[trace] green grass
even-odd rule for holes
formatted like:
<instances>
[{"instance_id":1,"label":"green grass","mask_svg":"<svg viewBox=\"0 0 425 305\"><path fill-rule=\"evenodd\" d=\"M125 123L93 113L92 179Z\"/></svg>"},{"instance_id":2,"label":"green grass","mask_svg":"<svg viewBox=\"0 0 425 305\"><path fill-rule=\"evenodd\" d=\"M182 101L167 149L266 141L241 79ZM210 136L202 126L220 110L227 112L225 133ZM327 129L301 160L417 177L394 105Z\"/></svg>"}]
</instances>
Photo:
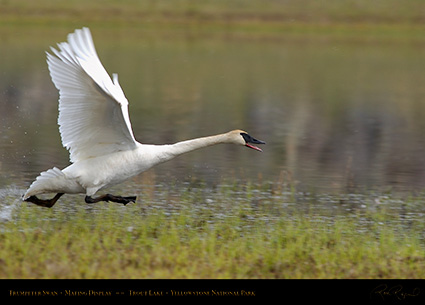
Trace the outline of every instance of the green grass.
<instances>
[{"instance_id":1,"label":"green grass","mask_svg":"<svg viewBox=\"0 0 425 305\"><path fill-rule=\"evenodd\" d=\"M229 22L249 20L254 20L264 22L304 22L327 23L337 22L350 23L366 22L379 23L424 23L422 12L423 4L421 0L404 1L400 0L376 0L372 2L367 0L329 0L325 1L307 0L253 0L249 1L241 0L176 0L172 1L164 0L93 0L88 2L83 0L40 0L36 2L29 0L17 0L9 1L5 0L0 2L2 10L0 14L10 18L17 17L33 19L69 20L77 18L96 21L106 17L113 20L119 20L123 22L158 21L218 21Z\"/></svg>"},{"instance_id":2,"label":"green grass","mask_svg":"<svg viewBox=\"0 0 425 305\"><path fill-rule=\"evenodd\" d=\"M16 205L11 219L0 224L0 278L88 278L92 279L113 278L316 278L425 278L424 225L419 217L400 219L400 210L395 208L402 206L406 215L415 210L418 203L411 199L392 205L389 200L375 207L371 202L353 208L353 203L324 207L323 199L299 203L295 203L290 200L295 194L276 195L276 191L248 184L240 190L240 186L220 186L213 190L203 187L194 189L189 186L179 191L162 191L154 195L142 195L139 203L126 206L103 203L91 206L64 200L51 209L47 209L24 203Z\"/></svg>"},{"instance_id":3,"label":"green grass","mask_svg":"<svg viewBox=\"0 0 425 305\"><path fill-rule=\"evenodd\" d=\"M23 26L34 25L78 27L85 25L92 27L142 27L147 30L174 29L192 29L217 32L235 32L244 34L279 35L285 34L329 35L380 36L415 37L421 39L425 24L422 12L423 4L421 0L402 1L398 0L331 0L327 1L305 0L268 1L258 0L249 1L239 0L208 0L204 1L182 0L169 1L165 0L125 0L121 1L111 0L95 0L91 1L75 0L14 0L12 1L0 1L0 25L8 25Z\"/></svg>"}]
</instances>

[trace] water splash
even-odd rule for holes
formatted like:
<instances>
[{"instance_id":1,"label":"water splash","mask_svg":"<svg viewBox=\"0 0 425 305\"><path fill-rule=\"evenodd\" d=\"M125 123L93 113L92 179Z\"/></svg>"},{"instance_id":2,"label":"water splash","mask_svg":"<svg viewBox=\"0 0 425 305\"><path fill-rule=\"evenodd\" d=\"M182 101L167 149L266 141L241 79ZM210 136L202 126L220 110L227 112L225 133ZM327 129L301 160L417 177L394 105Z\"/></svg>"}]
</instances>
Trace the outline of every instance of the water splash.
<instances>
[{"instance_id":1,"label":"water splash","mask_svg":"<svg viewBox=\"0 0 425 305\"><path fill-rule=\"evenodd\" d=\"M12 186L8 186L8 187L0 189L0 222L11 221L13 217L15 209L20 206L21 202L22 195L26 190L16 187Z\"/></svg>"}]
</instances>

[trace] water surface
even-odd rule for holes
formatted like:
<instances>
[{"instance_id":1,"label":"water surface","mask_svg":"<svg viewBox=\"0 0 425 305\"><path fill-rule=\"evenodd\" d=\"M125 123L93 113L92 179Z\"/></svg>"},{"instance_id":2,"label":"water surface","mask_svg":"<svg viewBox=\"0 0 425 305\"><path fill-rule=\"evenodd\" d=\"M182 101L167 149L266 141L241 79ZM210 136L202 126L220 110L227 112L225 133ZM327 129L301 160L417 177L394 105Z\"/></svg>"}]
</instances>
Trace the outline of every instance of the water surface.
<instances>
[{"instance_id":1,"label":"water surface","mask_svg":"<svg viewBox=\"0 0 425 305\"><path fill-rule=\"evenodd\" d=\"M109 29L93 28L92 32L99 56L110 74L116 72L130 104L130 115L136 138L143 143L162 144L239 129L245 130L255 137L267 142L263 153L229 145L222 145L190 153L151 170L147 177L153 177L157 183L200 180L212 185L233 179L290 183L305 191L330 192L350 192L367 189L412 191L422 190L425 183L425 40L362 39L292 36L275 34L271 37L243 36L196 32L156 32L140 29ZM1 28L0 119L0 185L26 188L40 172L55 166L63 168L69 164L68 153L61 145L57 123L57 91L50 80L45 59L45 51L57 42L64 41L71 28L23 27ZM139 183L140 177L129 183Z\"/></svg>"}]
</instances>

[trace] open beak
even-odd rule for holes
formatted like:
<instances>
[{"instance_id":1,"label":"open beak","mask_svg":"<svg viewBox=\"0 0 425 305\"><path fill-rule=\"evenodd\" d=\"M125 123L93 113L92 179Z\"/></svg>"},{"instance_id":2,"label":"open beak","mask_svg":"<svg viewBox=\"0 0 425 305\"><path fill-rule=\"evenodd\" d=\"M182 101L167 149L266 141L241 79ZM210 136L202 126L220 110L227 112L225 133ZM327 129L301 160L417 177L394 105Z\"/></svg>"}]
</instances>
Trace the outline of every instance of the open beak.
<instances>
[{"instance_id":1,"label":"open beak","mask_svg":"<svg viewBox=\"0 0 425 305\"><path fill-rule=\"evenodd\" d=\"M246 146L252 149L256 150L260 152L262 152L262 149L252 144L266 144L264 141L258 140L249 135L250 134L243 133L242 135L246 143L245 146Z\"/></svg>"},{"instance_id":2,"label":"open beak","mask_svg":"<svg viewBox=\"0 0 425 305\"><path fill-rule=\"evenodd\" d=\"M252 149L256 150L260 152L262 152L262 149L254 145L248 144L246 144L246 146ZM264 144L266 143L261 143Z\"/></svg>"}]
</instances>

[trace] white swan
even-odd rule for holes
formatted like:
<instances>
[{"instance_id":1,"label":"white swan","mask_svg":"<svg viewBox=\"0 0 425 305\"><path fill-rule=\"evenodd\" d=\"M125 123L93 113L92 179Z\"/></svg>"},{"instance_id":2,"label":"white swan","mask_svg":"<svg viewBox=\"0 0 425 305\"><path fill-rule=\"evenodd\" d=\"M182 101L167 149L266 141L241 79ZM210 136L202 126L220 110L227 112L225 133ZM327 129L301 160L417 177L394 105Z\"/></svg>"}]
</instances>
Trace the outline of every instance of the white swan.
<instances>
[{"instance_id":1,"label":"white swan","mask_svg":"<svg viewBox=\"0 0 425 305\"><path fill-rule=\"evenodd\" d=\"M107 194L96 198L91 197L98 191L122 182L158 164L169 160L177 156L200 148L222 143L230 143L244 146L260 151L254 144L265 144L241 130L234 130L227 133L180 142L168 145L152 145L142 144L136 141L132 131L128 110L128 102L118 82L118 75L114 73L112 81L98 57L88 28L82 28L68 35L68 41L58 44L59 50L51 48L54 55L47 52L47 61L52 80L59 91L59 115L58 122L63 146L69 150L71 165L62 170L55 167L41 173L31 185L22 199L45 207L52 207L64 193L86 193L85 202L90 203L101 201L112 201L125 204L136 201L136 196L124 197ZM57 193L52 199L46 200L40 199L35 196L44 193Z\"/></svg>"}]
</instances>

